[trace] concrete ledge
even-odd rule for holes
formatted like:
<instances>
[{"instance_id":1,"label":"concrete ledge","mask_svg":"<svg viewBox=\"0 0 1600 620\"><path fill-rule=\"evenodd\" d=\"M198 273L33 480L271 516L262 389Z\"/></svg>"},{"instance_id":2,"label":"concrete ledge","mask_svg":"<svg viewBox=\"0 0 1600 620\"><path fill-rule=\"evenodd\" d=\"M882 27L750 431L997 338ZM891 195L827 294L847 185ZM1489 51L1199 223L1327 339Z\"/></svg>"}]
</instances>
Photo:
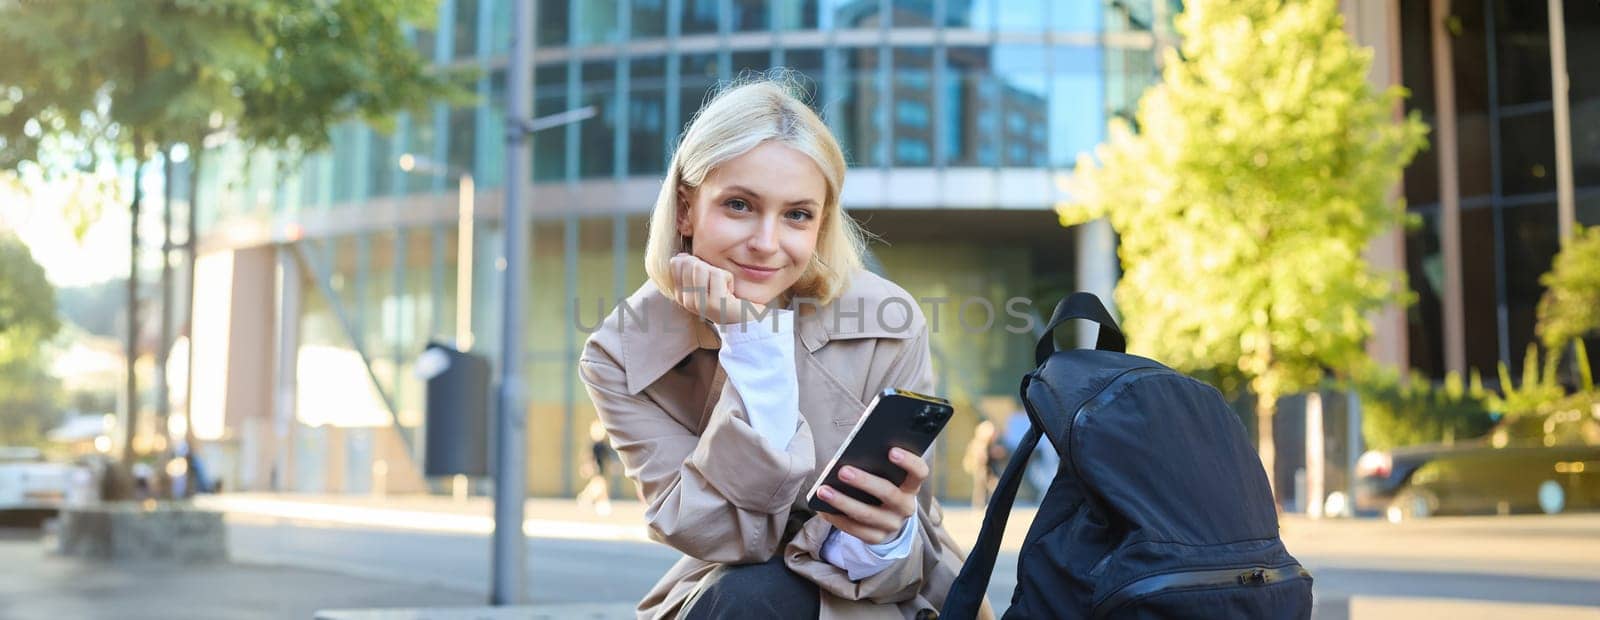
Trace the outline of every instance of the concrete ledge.
<instances>
[{"instance_id":1,"label":"concrete ledge","mask_svg":"<svg viewBox=\"0 0 1600 620\"><path fill-rule=\"evenodd\" d=\"M1455 599L1406 597L1355 596L1349 599L1349 619L1354 620L1397 618L1449 618L1453 620L1496 620L1506 618L1516 618L1526 620L1600 620L1600 608L1556 605Z\"/></svg>"},{"instance_id":2,"label":"concrete ledge","mask_svg":"<svg viewBox=\"0 0 1600 620\"><path fill-rule=\"evenodd\" d=\"M573 603L518 606L445 607L415 608L320 610L315 614L315 620L561 620L570 619L593 620L631 620L636 617L634 604L626 603Z\"/></svg>"},{"instance_id":3,"label":"concrete ledge","mask_svg":"<svg viewBox=\"0 0 1600 620\"><path fill-rule=\"evenodd\" d=\"M188 504L112 502L63 508L56 529L57 551L63 555L103 560L158 560L184 563L226 561L228 556L225 526L222 512L198 508Z\"/></svg>"}]
</instances>

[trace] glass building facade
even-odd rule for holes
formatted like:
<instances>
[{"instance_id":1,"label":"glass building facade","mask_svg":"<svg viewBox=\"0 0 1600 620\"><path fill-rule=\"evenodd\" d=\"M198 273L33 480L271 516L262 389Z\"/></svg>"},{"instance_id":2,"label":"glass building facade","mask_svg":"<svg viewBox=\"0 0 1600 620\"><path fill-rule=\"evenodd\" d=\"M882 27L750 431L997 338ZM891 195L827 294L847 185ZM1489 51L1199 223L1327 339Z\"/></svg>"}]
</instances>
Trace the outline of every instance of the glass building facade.
<instances>
[{"instance_id":1,"label":"glass building facade","mask_svg":"<svg viewBox=\"0 0 1600 620\"><path fill-rule=\"evenodd\" d=\"M1015 378L1026 368L1035 334L1005 331L1005 301L1022 296L1048 305L1079 283L1082 264L1074 231L1060 227L1050 206L1061 197L1055 180L1103 138L1109 117L1130 116L1141 91L1157 80L1157 53L1177 4L1166 0L768 0L637 0L582 2L537 0L533 107L535 117L593 105L595 117L532 136L531 241L525 354L530 493L552 497L575 492L594 414L576 374L576 353L605 310L642 284L645 222L677 137L702 103L721 85L783 66L840 139L850 163L844 207L880 240L872 244L873 266L920 298L933 324L936 382L963 412L943 439L934 485L943 496L966 497L969 482L958 463L980 414L1004 419L1014 411ZM460 319L469 322L479 354L498 357L499 264L511 0L441 0L436 28L413 32L419 50L440 65L477 69L477 104L405 113L388 132L356 123L337 129L331 150L294 161L224 145L210 151L202 180L202 225L210 251L270 248L280 255L276 274L250 278L236 266L233 284L276 287L278 402L269 441L230 434L239 462L260 461L239 487L322 492L435 489L416 472L423 392L414 361L429 340L452 341ZM464 172L476 179L476 222L470 254L458 248L457 193ZM459 304L457 274L469 274L470 303ZM406 172L395 163L403 153L430 164ZM469 254L471 270L459 270L458 256ZM1099 265L1115 269L1109 253Z\"/></svg>"},{"instance_id":2,"label":"glass building facade","mask_svg":"<svg viewBox=\"0 0 1600 620\"><path fill-rule=\"evenodd\" d=\"M1504 361L1519 378L1526 348L1535 341L1536 306L1545 289L1538 281L1559 249L1555 112L1553 101L1551 26L1548 3L1505 0L1459 0L1450 4L1448 45L1450 50L1449 93L1454 102L1460 223L1461 269L1465 370L1478 372L1489 384L1497 383L1496 364ZM1404 197L1421 224L1407 233L1405 267L1418 302L1408 309L1409 364L1431 378L1442 378L1450 366L1446 359L1445 298L1452 293L1446 287L1442 229L1441 183L1438 104L1441 64L1435 57L1431 28L1434 15L1427 0L1398 1L1400 81L1412 93L1406 104L1436 128L1431 149L1421 152L1404 177ZM1575 222L1582 225L1600 225L1600 65L1600 6L1592 2L1565 2L1563 16L1568 74ZM1600 350L1592 340L1588 350Z\"/></svg>"}]
</instances>

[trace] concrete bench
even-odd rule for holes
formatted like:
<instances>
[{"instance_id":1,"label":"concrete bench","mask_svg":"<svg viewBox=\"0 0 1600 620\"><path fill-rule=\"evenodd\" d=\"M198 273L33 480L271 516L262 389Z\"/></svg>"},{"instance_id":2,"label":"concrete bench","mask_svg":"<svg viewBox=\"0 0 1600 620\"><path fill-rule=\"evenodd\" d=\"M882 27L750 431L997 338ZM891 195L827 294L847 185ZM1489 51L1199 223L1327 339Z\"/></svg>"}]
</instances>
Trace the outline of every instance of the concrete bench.
<instances>
[{"instance_id":1,"label":"concrete bench","mask_svg":"<svg viewBox=\"0 0 1600 620\"><path fill-rule=\"evenodd\" d=\"M569 620L631 620L635 618L634 605L630 603L567 603L514 606L446 607L370 609L319 610L315 615L315 620Z\"/></svg>"},{"instance_id":2,"label":"concrete bench","mask_svg":"<svg viewBox=\"0 0 1600 620\"><path fill-rule=\"evenodd\" d=\"M108 502L62 508L55 529L58 552L66 556L118 561L131 560L154 560L186 563L224 561L228 558L225 524L221 512L199 508L185 503Z\"/></svg>"}]
</instances>

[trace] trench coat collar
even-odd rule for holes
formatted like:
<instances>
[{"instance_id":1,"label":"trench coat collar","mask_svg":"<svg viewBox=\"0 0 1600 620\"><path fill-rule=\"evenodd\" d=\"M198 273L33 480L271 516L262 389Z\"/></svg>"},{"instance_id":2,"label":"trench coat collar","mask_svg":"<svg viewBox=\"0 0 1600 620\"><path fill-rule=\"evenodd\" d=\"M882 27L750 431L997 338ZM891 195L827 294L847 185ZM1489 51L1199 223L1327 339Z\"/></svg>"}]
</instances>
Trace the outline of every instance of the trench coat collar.
<instances>
[{"instance_id":1,"label":"trench coat collar","mask_svg":"<svg viewBox=\"0 0 1600 620\"><path fill-rule=\"evenodd\" d=\"M719 349L721 339L714 326L667 297L651 281L646 281L608 320L615 322L605 327L620 330L623 360L629 393L640 393L697 349ZM909 338L918 334L924 327L915 308L915 301L900 288L872 272L862 271L855 275L844 293L828 305L797 304L794 331L808 356L831 341L866 338Z\"/></svg>"}]
</instances>

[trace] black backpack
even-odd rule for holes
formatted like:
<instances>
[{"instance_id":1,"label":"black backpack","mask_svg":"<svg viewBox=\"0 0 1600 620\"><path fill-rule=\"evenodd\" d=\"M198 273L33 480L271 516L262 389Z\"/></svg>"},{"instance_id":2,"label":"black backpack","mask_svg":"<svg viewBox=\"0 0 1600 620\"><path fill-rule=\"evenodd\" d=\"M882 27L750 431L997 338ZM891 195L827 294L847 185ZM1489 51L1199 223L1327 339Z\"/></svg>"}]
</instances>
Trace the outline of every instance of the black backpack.
<instances>
[{"instance_id":1,"label":"black backpack","mask_svg":"<svg viewBox=\"0 0 1600 620\"><path fill-rule=\"evenodd\" d=\"M1244 427L1216 389L1146 358L1125 354L1125 339L1096 296L1079 292L1060 302L1036 348L1036 368L1023 377L1020 393L1032 426L1008 464L985 516L979 538L948 595L940 616L957 620L975 617L989 581L1003 531L1025 467L1042 431L1060 455L1060 465L1018 554L1017 585L1004 618L1310 618L1312 603L1312 576L1287 552L1280 538L1276 509L1261 462L1246 437ZM1100 325L1096 349L1055 351L1053 330L1072 319L1088 319Z\"/></svg>"}]
</instances>

